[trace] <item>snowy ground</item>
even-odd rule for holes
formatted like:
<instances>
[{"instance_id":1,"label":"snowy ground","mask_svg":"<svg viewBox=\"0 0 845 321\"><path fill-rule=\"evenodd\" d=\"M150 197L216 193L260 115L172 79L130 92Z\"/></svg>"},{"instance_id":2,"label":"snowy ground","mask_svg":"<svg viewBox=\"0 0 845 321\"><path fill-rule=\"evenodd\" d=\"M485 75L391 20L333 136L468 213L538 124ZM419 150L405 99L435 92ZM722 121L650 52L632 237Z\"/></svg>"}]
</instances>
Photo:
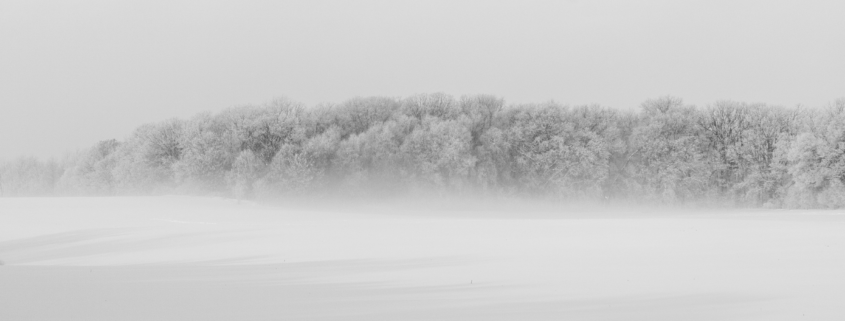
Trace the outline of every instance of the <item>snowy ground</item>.
<instances>
[{"instance_id":1,"label":"snowy ground","mask_svg":"<svg viewBox=\"0 0 845 321\"><path fill-rule=\"evenodd\" d=\"M0 198L0 320L798 320L845 320L845 214L832 211L753 211L706 213L652 213L644 211L536 213L451 211L428 216L425 211L399 211L288 210L220 199L176 197L142 198Z\"/></svg>"}]
</instances>

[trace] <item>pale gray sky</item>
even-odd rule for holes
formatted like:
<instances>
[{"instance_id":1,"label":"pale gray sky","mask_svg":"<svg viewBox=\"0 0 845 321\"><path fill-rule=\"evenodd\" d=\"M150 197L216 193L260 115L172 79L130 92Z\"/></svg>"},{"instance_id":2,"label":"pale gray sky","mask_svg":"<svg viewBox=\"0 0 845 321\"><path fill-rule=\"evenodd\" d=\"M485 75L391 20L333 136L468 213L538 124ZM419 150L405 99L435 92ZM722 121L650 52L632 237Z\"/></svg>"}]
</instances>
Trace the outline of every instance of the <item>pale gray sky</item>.
<instances>
[{"instance_id":1,"label":"pale gray sky","mask_svg":"<svg viewBox=\"0 0 845 321\"><path fill-rule=\"evenodd\" d=\"M0 4L0 160L22 155L53 156L110 138L124 139L139 124L249 103L260 103L282 95L308 104L372 95L403 96L425 92L446 92L454 95L488 93L505 97L508 102L539 102L551 100L569 104L595 103L618 108L633 108L646 99L671 93L699 106L722 99L790 105L821 106L845 94L845 1L356 1L183 1L3 0Z\"/></svg>"}]
</instances>

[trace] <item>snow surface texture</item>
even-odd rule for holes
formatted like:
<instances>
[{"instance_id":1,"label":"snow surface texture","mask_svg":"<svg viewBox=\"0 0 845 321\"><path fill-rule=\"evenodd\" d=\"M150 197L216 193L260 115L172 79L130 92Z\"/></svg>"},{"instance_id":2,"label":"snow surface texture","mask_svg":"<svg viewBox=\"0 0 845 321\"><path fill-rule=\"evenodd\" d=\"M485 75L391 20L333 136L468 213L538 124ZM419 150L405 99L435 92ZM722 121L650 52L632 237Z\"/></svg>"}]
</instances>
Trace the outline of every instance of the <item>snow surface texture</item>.
<instances>
[{"instance_id":1,"label":"snow surface texture","mask_svg":"<svg viewBox=\"0 0 845 321\"><path fill-rule=\"evenodd\" d=\"M0 198L0 313L0 320L794 320L845 320L845 217L838 212L758 211L672 214L629 211L595 216L576 213L498 213L459 211L429 215L424 211L323 211L269 207L221 199L176 197L116 198Z\"/></svg>"}]
</instances>

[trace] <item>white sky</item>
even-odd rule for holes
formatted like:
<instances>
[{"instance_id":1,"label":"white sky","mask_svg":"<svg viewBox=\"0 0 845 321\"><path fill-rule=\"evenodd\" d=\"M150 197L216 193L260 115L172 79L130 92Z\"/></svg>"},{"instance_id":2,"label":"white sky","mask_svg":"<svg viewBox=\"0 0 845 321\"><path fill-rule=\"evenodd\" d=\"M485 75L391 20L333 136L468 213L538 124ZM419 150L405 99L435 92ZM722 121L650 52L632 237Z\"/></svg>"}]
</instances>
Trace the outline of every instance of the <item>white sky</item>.
<instances>
[{"instance_id":1,"label":"white sky","mask_svg":"<svg viewBox=\"0 0 845 321\"><path fill-rule=\"evenodd\" d=\"M425 92L446 92L454 95L488 93L505 97L508 102L539 102L551 100L569 104L597 103L618 108L633 108L645 99L670 94L700 106L721 99L778 104L820 106L845 95L845 1L396 1L177 1L1 0L0 5L0 160L23 155L54 156L110 138L124 139L139 124L250 103L260 103L282 95L308 104L372 95L403 96Z\"/></svg>"}]
</instances>

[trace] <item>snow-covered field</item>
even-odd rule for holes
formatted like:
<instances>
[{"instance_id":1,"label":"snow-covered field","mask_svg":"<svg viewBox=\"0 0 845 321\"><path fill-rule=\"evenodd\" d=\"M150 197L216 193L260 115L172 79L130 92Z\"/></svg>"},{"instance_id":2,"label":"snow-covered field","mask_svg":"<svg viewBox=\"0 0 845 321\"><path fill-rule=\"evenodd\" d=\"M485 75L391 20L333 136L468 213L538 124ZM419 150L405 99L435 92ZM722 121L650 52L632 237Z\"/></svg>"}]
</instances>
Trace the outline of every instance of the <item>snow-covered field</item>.
<instances>
[{"instance_id":1,"label":"snow-covered field","mask_svg":"<svg viewBox=\"0 0 845 321\"><path fill-rule=\"evenodd\" d=\"M845 320L845 214L833 211L755 211L676 213L653 213L643 210L532 212L509 209L497 212L459 211L428 213L424 210L309 210L262 206L222 199L177 197L141 198L0 198L0 320L800 320Z\"/></svg>"}]
</instances>

